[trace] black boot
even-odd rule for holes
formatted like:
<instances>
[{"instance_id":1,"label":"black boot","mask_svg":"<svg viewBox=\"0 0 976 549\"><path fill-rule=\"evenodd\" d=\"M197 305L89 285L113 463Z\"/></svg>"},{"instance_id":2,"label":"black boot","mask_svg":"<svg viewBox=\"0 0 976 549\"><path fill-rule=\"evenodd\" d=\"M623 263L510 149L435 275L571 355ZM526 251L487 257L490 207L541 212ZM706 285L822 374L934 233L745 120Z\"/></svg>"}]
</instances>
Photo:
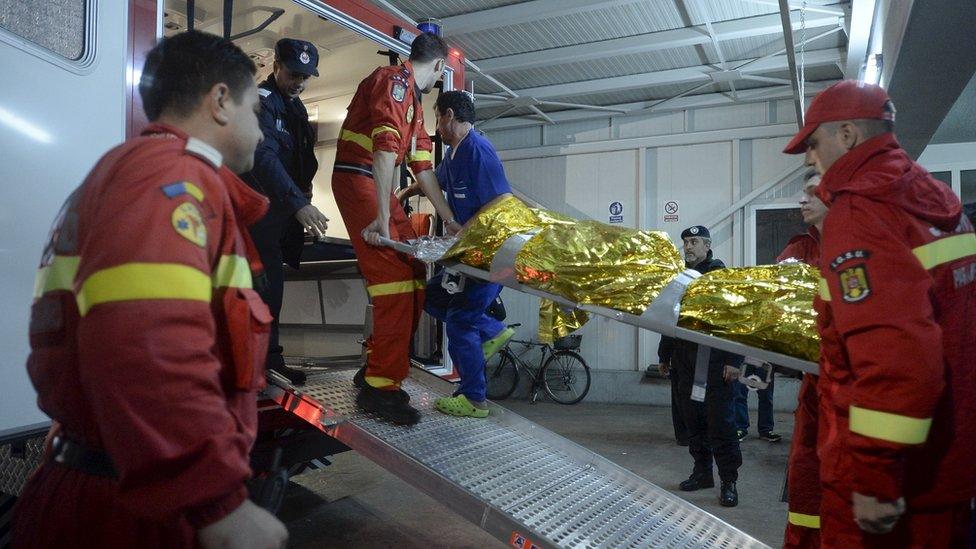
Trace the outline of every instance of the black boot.
<instances>
[{"instance_id":1,"label":"black boot","mask_svg":"<svg viewBox=\"0 0 976 549\"><path fill-rule=\"evenodd\" d=\"M723 481L721 485L720 496L720 504L725 507L734 507L738 505L738 496L735 481Z\"/></svg>"},{"instance_id":2,"label":"black boot","mask_svg":"<svg viewBox=\"0 0 976 549\"><path fill-rule=\"evenodd\" d=\"M353 381L354 386L361 389L367 386L365 379L366 366L363 366L358 370L354 376ZM410 397L408 393L402 389L399 389L394 392L400 398L404 404L409 403Z\"/></svg>"},{"instance_id":3,"label":"black boot","mask_svg":"<svg viewBox=\"0 0 976 549\"><path fill-rule=\"evenodd\" d=\"M356 401L357 405L364 411L375 413L396 424L403 425L413 425L420 421L420 413L406 402L394 391L386 391L367 386L360 388Z\"/></svg>"},{"instance_id":4,"label":"black boot","mask_svg":"<svg viewBox=\"0 0 976 549\"><path fill-rule=\"evenodd\" d=\"M306 381L306 376L305 372L299 369L289 367L282 363L278 365L270 366L269 369L274 371L285 377L294 385L304 385Z\"/></svg>"},{"instance_id":5,"label":"black boot","mask_svg":"<svg viewBox=\"0 0 976 549\"><path fill-rule=\"evenodd\" d=\"M679 487L683 491L696 491L701 489L714 487L714 480L710 471L706 473L700 472L693 472L688 479L680 483Z\"/></svg>"}]
</instances>

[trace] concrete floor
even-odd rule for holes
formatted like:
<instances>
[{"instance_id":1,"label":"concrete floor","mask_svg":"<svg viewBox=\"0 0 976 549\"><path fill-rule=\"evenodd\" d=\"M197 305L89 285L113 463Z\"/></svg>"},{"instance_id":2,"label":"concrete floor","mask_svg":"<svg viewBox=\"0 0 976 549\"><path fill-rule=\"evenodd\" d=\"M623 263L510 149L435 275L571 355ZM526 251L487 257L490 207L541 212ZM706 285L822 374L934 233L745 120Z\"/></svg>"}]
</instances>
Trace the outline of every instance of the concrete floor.
<instances>
[{"instance_id":1,"label":"concrete floor","mask_svg":"<svg viewBox=\"0 0 976 549\"><path fill-rule=\"evenodd\" d=\"M786 518L786 504L780 502L792 426L792 414L776 414L776 431L784 435L781 443L771 444L757 439L754 432L742 445L744 463L740 471L738 507L729 509L717 505L717 488L688 494L677 491L677 485L691 471L691 460L686 448L674 444L669 408L584 402L575 406L563 406L546 402L531 405L524 401L507 401L502 404L517 413L596 452L664 488L676 492L689 501L774 547L780 546ZM506 546L449 510L450 502L435 501L353 451L334 456L333 465L322 470L304 473L294 478L280 515L290 529L290 547L337 547L418 549L434 547L481 548Z\"/></svg>"}]
</instances>

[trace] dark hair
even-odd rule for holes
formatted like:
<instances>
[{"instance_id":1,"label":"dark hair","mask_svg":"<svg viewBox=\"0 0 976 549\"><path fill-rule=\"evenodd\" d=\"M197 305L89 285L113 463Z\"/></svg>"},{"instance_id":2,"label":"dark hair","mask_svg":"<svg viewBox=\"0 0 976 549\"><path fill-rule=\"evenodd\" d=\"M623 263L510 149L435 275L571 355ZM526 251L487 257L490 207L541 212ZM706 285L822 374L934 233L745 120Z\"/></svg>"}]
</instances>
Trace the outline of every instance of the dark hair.
<instances>
[{"instance_id":1,"label":"dark hair","mask_svg":"<svg viewBox=\"0 0 976 549\"><path fill-rule=\"evenodd\" d=\"M461 122L475 123L475 110L473 102L468 93L464 91L455 90L441 93L438 97L435 104L435 108L439 114L443 115L449 108L453 111L455 119Z\"/></svg>"},{"instance_id":2,"label":"dark hair","mask_svg":"<svg viewBox=\"0 0 976 549\"><path fill-rule=\"evenodd\" d=\"M158 119L164 112L170 111L178 115L188 115L196 108L202 98L215 84L224 83L230 88L231 97L238 103L242 101L244 91L253 83L256 68L252 60L239 48L230 41L214 35L197 31L188 31L161 40L147 55L139 85L139 91L147 118L151 121Z\"/></svg>"},{"instance_id":3,"label":"dark hair","mask_svg":"<svg viewBox=\"0 0 976 549\"><path fill-rule=\"evenodd\" d=\"M446 59L448 55L448 46L442 38L436 35L425 32L416 37L411 46L411 50L409 60L424 63L440 58Z\"/></svg>"}]
</instances>

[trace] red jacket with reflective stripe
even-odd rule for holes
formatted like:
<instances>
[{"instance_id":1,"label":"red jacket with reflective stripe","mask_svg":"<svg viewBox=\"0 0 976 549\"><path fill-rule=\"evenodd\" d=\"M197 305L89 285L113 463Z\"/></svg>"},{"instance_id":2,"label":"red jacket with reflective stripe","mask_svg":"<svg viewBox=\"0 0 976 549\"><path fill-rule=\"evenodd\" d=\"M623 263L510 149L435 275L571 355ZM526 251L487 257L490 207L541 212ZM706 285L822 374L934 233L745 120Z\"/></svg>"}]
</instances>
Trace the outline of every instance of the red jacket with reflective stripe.
<instances>
[{"instance_id":1,"label":"red jacket with reflective stripe","mask_svg":"<svg viewBox=\"0 0 976 549\"><path fill-rule=\"evenodd\" d=\"M217 151L171 127L156 125L106 154L61 209L42 260L31 314L29 373L38 393L39 407L60 424L62 435L108 454L120 477L107 493L90 493L105 485L85 482L55 487L33 486L37 491L52 490L63 504L84 508L87 502L107 500L131 516L133 524L160 522L174 529L187 523L196 529L224 517L247 497L244 483L251 475L248 456L256 434L256 391L264 385L263 366L270 312L251 288L251 266L261 268L245 227L264 215L268 201L245 185L221 161Z\"/></svg>"},{"instance_id":2,"label":"red jacket with reflective stripe","mask_svg":"<svg viewBox=\"0 0 976 549\"><path fill-rule=\"evenodd\" d=\"M341 129L337 146L336 162L372 166L372 152L377 150L396 153L396 164L400 164L405 158L414 174L432 169L431 142L424 125L420 93L416 87L412 66L408 60L404 65L380 67L361 82L347 110L347 115Z\"/></svg>"},{"instance_id":3,"label":"red jacket with reflective stripe","mask_svg":"<svg viewBox=\"0 0 976 549\"><path fill-rule=\"evenodd\" d=\"M976 335L976 237L953 192L908 157L890 133L865 141L837 161L824 175L817 193L830 208L824 223L821 268L830 295L816 300L821 338L821 376L819 384L822 414L819 447L824 482L845 495L851 490L890 501L904 495L910 508L967 501L976 491Z\"/></svg>"}]
</instances>

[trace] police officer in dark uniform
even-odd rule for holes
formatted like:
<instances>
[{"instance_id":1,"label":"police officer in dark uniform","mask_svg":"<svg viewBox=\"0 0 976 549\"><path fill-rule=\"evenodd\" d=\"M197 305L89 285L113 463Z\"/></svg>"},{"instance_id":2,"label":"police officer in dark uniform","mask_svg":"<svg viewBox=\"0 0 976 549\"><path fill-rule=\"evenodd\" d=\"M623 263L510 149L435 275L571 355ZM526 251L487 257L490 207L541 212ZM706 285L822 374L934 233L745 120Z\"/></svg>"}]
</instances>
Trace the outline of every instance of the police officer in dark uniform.
<instances>
[{"instance_id":1,"label":"police officer in dark uniform","mask_svg":"<svg viewBox=\"0 0 976 549\"><path fill-rule=\"evenodd\" d=\"M309 121L307 112L299 97L310 77L317 76L318 52L314 45L303 40L283 39L277 42L275 50L276 56L272 74L259 85L261 108L259 121L264 138L256 150L253 170L242 177L247 183L270 199L271 204L267 215L250 229L252 238L259 252L265 271L264 280L257 283L256 288L274 316L268 352L267 368L281 373L297 384L305 383L305 375L302 371L285 366L279 341L279 316L282 304L284 281L283 263L298 269L306 230L317 236L325 235L328 220L311 202L313 178L319 165L313 152L317 134Z\"/></svg>"},{"instance_id":2,"label":"police officer in dark uniform","mask_svg":"<svg viewBox=\"0 0 976 549\"><path fill-rule=\"evenodd\" d=\"M713 457L718 469L721 482L720 504L729 507L736 506L738 502L736 486L737 472L742 462L740 449L732 414L732 385L740 374L744 357L716 349L711 349L704 402L693 401L691 397L695 381L695 371L698 345L679 339L663 338L660 352L666 348L673 377L674 393L687 433L689 451L694 459L694 468L691 476L680 484L680 490L691 491L714 487L712 468ZM727 267L722 261L713 257L709 230L703 226L692 226L681 232L687 267L703 273Z\"/></svg>"}]
</instances>

